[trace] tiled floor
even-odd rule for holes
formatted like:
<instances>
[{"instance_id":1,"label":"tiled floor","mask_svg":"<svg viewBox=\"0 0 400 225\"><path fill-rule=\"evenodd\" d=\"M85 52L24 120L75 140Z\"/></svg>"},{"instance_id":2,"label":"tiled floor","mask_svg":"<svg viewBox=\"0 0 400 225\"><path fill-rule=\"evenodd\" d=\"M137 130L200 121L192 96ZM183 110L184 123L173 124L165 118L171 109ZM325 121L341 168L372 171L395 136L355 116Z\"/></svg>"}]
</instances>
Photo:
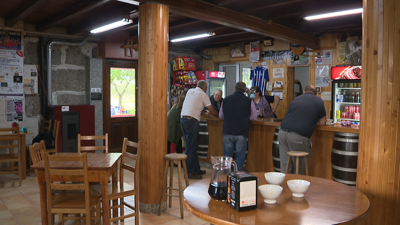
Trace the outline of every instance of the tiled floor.
<instances>
[{"instance_id":1,"label":"tiled floor","mask_svg":"<svg viewBox=\"0 0 400 225\"><path fill-rule=\"evenodd\" d=\"M22 181L22 186L19 187L17 175L16 174L4 175L0 176L0 225L37 225L41 224L40 201L39 190L36 177L34 172L28 172L27 179ZM168 208L167 211L160 216L152 214L140 213L140 225L156 225L160 224L167 225L197 225L210 224L193 215L184 208L184 219L180 219L179 198L173 198L172 204L172 208ZM134 218L129 218L123 224L135 225ZM206 168L207 174L202 176L205 178L210 178L212 170ZM175 168L174 179L175 187L177 187L177 168ZM72 220L65 224L75 224ZM190 183L196 182L198 180L190 180Z\"/></svg>"}]
</instances>

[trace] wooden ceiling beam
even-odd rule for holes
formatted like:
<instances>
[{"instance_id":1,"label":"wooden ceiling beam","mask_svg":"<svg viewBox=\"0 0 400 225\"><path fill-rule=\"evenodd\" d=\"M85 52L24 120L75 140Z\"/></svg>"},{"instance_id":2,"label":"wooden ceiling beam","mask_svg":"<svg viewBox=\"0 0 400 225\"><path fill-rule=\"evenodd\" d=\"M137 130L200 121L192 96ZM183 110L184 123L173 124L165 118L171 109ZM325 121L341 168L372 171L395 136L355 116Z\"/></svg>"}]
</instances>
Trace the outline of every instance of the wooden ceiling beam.
<instances>
[{"instance_id":1,"label":"wooden ceiling beam","mask_svg":"<svg viewBox=\"0 0 400 225\"><path fill-rule=\"evenodd\" d=\"M319 39L316 37L276 24L272 22L261 19L241 13L230 10L222 7L198 0L187 1L185 0L155 0L151 3L157 2L169 6L171 11L178 14L184 15L191 18L207 21L239 29L264 36L267 36L287 41L308 47L314 49L319 49ZM144 4L146 0L141 0Z\"/></svg>"},{"instance_id":2,"label":"wooden ceiling beam","mask_svg":"<svg viewBox=\"0 0 400 225\"><path fill-rule=\"evenodd\" d=\"M43 31L62 23L72 19L78 16L86 13L90 11L111 1L112 0L94 0L88 1L89 0L79 3L79 6L75 5L68 10L65 10L65 12L59 14L40 23L36 26L36 30L39 31Z\"/></svg>"},{"instance_id":3,"label":"wooden ceiling beam","mask_svg":"<svg viewBox=\"0 0 400 225\"><path fill-rule=\"evenodd\" d=\"M6 27L11 27L17 23L18 21L22 20L27 16L29 15L41 6L48 0L38 0L30 2L25 3L25 2L16 10L9 16L6 18L5 19L5 23Z\"/></svg>"}]
</instances>

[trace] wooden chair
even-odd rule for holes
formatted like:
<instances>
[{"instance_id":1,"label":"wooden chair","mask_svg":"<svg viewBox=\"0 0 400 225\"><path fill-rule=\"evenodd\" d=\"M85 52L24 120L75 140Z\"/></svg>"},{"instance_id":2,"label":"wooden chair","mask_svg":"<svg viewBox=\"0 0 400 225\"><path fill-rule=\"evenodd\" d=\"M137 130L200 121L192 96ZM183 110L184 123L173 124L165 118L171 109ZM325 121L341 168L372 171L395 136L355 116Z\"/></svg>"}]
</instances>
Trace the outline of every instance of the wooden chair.
<instances>
[{"instance_id":1,"label":"wooden chair","mask_svg":"<svg viewBox=\"0 0 400 225\"><path fill-rule=\"evenodd\" d=\"M29 146L30 155L32 164L35 164L43 160L44 160L44 158L43 156L46 151L46 149L44 140L41 140L40 143L34 143L33 145Z\"/></svg>"},{"instance_id":2,"label":"wooden chair","mask_svg":"<svg viewBox=\"0 0 400 225\"><path fill-rule=\"evenodd\" d=\"M101 135L95 136L97 135L89 136L83 136L80 134L78 134L78 153L85 152L87 151L92 152L96 150L100 150L105 152L103 153L108 153L108 133L104 134L106 135ZM100 146L82 146L81 143L83 141L88 141L91 140L104 140L105 144L106 145Z\"/></svg>"},{"instance_id":3,"label":"wooden chair","mask_svg":"<svg viewBox=\"0 0 400 225\"><path fill-rule=\"evenodd\" d=\"M86 220L86 224L91 224L91 220L96 220L96 224L101 224L100 215L100 195L97 193L91 193L89 187L87 157L87 153L66 155L49 155L48 153L44 153L45 173L47 194L48 216L49 224L53 224L53 214L58 214L60 221L68 220ZM83 168L53 169L52 170L51 165L57 163L67 163L74 161L82 161ZM74 178L82 179L84 183L71 183L67 182L63 183L53 180L56 177L60 177L61 175L64 179L68 179L68 176L73 176ZM92 212L96 206L96 217L92 217ZM75 216L69 216L64 214L76 214ZM78 214L85 214L85 217L80 217ZM60 193L53 194L53 191L57 191ZM65 191L61 194L59 191Z\"/></svg>"},{"instance_id":4,"label":"wooden chair","mask_svg":"<svg viewBox=\"0 0 400 225\"><path fill-rule=\"evenodd\" d=\"M113 217L115 218L110 218L110 222L113 222L127 218L135 216L135 225L139 225L139 208L138 197L139 177L140 161L142 146L140 142L138 143L130 141L126 138L124 138L122 152L122 159L120 164L119 173L119 181L117 185L114 185L111 183L108 184L108 196L110 201L120 199L120 203L118 205L114 205L109 209L115 209L119 208L120 216L115 215ZM134 182L133 186L129 184L124 182L124 169L134 173ZM124 201L124 197L128 197L129 196L134 196L135 205L133 206ZM137 148L137 153L133 154L126 151L128 146L132 147ZM124 216L124 206L126 206L135 212ZM127 162L126 158L136 160L135 166L129 165ZM91 188L101 194L101 185L96 185Z\"/></svg>"},{"instance_id":5,"label":"wooden chair","mask_svg":"<svg viewBox=\"0 0 400 225\"><path fill-rule=\"evenodd\" d=\"M54 122L54 126L52 131L53 135L52 146L53 144L54 148L48 148L47 151L48 152L52 154L53 154L57 153L58 137L60 126L60 121L55 120Z\"/></svg>"},{"instance_id":6,"label":"wooden chair","mask_svg":"<svg viewBox=\"0 0 400 225\"><path fill-rule=\"evenodd\" d=\"M52 120L43 119L42 122L41 133L44 133L46 131L51 131L52 129Z\"/></svg>"},{"instance_id":7,"label":"wooden chair","mask_svg":"<svg viewBox=\"0 0 400 225\"><path fill-rule=\"evenodd\" d=\"M22 159L20 146L20 142L19 127L15 127L17 128L0 128L0 134L1 132L0 138L0 149L8 149L8 153L6 153L0 154L0 163L10 163L10 166L1 168L0 174L5 174L18 173L19 177L19 186L21 186L22 176ZM16 172L15 163L16 162L19 164ZM6 142L6 144L1 144L1 143Z\"/></svg>"}]
</instances>

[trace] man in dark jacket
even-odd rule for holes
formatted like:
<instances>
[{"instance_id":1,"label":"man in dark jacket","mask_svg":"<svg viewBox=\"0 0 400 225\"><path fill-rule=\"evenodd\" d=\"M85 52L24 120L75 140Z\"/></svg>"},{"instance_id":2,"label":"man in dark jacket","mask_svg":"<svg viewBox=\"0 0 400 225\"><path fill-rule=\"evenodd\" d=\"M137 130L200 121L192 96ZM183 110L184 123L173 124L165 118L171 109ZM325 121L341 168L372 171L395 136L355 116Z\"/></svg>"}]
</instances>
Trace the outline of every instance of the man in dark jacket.
<instances>
[{"instance_id":1,"label":"man in dark jacket","mask_svg":"<svg viewBox=\"0 0 400 225\"><path fill-rule=\"evenodd\" d=\"M257 119L257 111L254 102L243 94L246 88L246 84L242 82L237 82L235 86L235 92L231 95L225 98L225 99L221 105L221 108L219 114L219 118L224 120L223 125L223 152L224 156L228 156L232 157L235 150L237 168L240 172L243 169L245 161L247 148L247 137L250 126L251 121Z\"/></svg>"},{"instance_id":2,"label":"man in dark jacket","mask_svg":"<svg viewBox=\"0 0 400 225\"><path fill-rule=\"evenodd\" d=\"M214 108L218 113L221 107L221 104L223 100L222 95L222 90L218 89L217 89L211 97L210 95L210 101L213 108ZM207 113L207 108L205 108L204 109Z\"/></svg>"}]
</instances>

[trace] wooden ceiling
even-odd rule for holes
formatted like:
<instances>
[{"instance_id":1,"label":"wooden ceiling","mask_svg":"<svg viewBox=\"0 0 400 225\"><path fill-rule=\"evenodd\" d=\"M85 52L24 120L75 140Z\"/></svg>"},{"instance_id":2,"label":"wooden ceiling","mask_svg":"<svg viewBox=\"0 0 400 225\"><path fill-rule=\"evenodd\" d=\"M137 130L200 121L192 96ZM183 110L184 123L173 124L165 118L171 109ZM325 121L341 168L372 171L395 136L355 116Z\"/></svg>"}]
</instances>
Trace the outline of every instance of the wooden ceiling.
<instances>
[{"instance_id":1,"label":"wooden ceiling","mask_svg":"<svg viewBox=\"0 0 400 225\"><path fill-rule=\"evenodd\" d=\"M361 36L362 20L361 14L313 21L307 21L302 18L306 16L362 7L362 0L228 0L152 0L151 3L160 3L170 7L170 39L208 32L215 32L216 36L195 40L176 43L171 43L171 46L190 48L202 48L227 46L231 43L256 41L271 38L284 40L316 49L318 45L318 37L328 33L350 33ZM37 32L61 32L67 35L86 36L90 34L90 30L129 16L135 23L118 29L128 31L132 37L137 36L139 8L132 0L0 0L0 18L4 19L6 27L13 26L23 20L25 29ZM148 0L137 0L142 4L149 2Z\"/></svg>"}]
</instances>

